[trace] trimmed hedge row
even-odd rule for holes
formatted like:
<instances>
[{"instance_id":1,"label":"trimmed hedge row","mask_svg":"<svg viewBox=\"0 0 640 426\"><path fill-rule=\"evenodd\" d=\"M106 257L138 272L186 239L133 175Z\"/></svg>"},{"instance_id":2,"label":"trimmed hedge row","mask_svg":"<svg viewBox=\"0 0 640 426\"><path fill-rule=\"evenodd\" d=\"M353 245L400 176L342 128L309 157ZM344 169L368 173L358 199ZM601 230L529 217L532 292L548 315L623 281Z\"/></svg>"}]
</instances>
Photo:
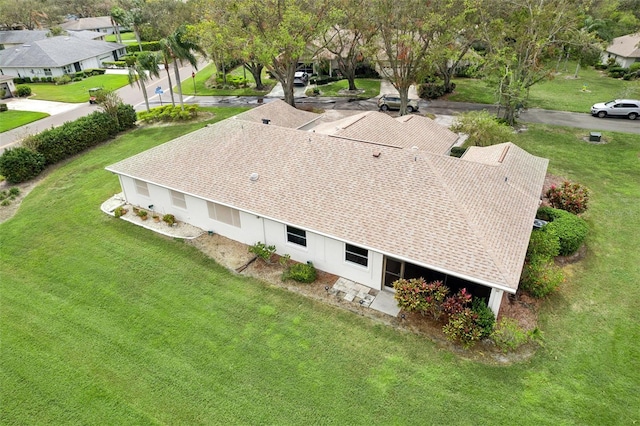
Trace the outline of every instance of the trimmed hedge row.
<instances>
[{"instance_id":1,"label":"trimmed hedge row","mask_svg":"<svg viewBox=\"0 0 640 426\"><path fill-rule=\"evenodd\" d=\"M153 41L151 42L143 42L141 43L142 49L142 51L157 51L161 50L161 47L159 41ZM136 43L134 44L130 44L126 46L126 52L130 54L135 52L139 52L140 48L138 44Z\"/></svg>"},{"instance_id":2,"label":"trimmed hedge row","mask_svg":"<svg viewBox=\"0 0 640 426\"><path fill-rule=\"evenodd\" d=\"M103 142L113 137L122 131L134 126L136 121L136 113L131 105L119 104L117 112L117 119L105 112L96 112L71 122L66 122L61 126L44 131L31 137L28 142L29 148L23 147L6 150L0 157L0 173L11 183L19 183L30 179L36 176L47 166L79 153L87 148Z\"/></svg>"}]
</instances>

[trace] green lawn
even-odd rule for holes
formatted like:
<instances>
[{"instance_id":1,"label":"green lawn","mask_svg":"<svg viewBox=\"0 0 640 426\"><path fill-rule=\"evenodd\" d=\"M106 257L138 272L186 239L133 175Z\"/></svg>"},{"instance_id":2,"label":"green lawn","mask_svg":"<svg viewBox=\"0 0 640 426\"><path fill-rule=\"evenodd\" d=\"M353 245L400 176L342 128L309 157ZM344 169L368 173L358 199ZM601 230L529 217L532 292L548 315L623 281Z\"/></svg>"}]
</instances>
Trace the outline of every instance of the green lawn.
<instances>
[{"instance_id":1,"label":"green lawn","mask_svg":"<svg viewBox=\"0 0 640 426\"><path fill-rule=\"evenodd\" d=\"M253 86L256 82L250 72L244 72L242 66L237 67L227 74L246 77L250 87L245 88L231 89L215 89L204 86L208 79L216 72L215 64L211 63L197 72L195 78L195 93L199 96L259 96L268 94L271 89L276 83L269 79L265 69L263 70L262 77L263 84L267 85L267 90L261 91L257 91ZM184 95L194 95L194 80L190 77L182 82L182 90ZM176 91L174 86L174 92Z\"/></svg>"},{"instance_id":2,"label":"green lawn","mask_svg":"<svg viewBox=\"0 0 640 426\"><path fill-rule=\"evenodd\" d=\"M372 79L356 79L355 81L357 89L362 89L365 91L357 95L357 98L366 99L377 96L380 92L380 80ZM342 96L349 97L353 97L353 95L344 94L340 92L348 89L348 82L347 79L327 84L317 86L320 92L320 96L333 97L338 97ZM316 85L311 85L309 91Z\"/></svg>"},{"instance_id":3,"label":"green lawn","mask_svg":"<svg viewBox=\"0 0 640 426\"><path fill-rule=\"evenodd\" d=\"M583 68L579 71L578 78L574 80L575 65L569 64L567 70L556 76L551 80L534 85L530 90L529 107L556 110L562 110L576 112L587 112L594 103L607 101L618 98L640 98L640 80L630 81L610 78L601 72L591 68ZM447 98L453 101L475 102L491 104L496 102L495 90L487 85L484 81L473 79L455 79L456 87L455 92Z\"/></svg>"},{"instance_id":4,"label":"green lawn","mask_svg":"<svg viewBox=\"0 0 640 426\"><path fill-rule=\"evenodd\" d=\"M39 112L25 111L9 110L0 113L0 133L5 132L49 116L49 114Z\"/></svg>"},{"instance_id":5,"label":"green lawn","mask_svg":"<svg viewBox=\"0 0 640 426\"><path fill-rule=\"evenodd\" d=\"M121 39L123 44L132 44L137 43L134 32L123 32L125 33L121 33ZM117 37L115 34L105 35L105 41L112 42L117 42Z\"/></svg>"},{"instance_id":6,"label":"green lawn","mask_svg":"<svg viewBox=\"0 0 640 426\"><path fill-rule=\"evenodd\" d=\"M115 90L120 88L129 84L128 75L112 74L106 75L102 75L89 77L77 82L72 82L65 85L57 85L49 83L29 83L28 86L32 87L33 96L29 97L32 99L74 103L88 102L89 98L88 89L95 87L102 87L109 90Z\"/></svg>"},{"instance_id":7,"label":"green lawn","mask_svg":"<svg viewBox=\"0 0 640 426\"><path fill-rule=\"evenodd\" d=\"M0 225L0 331L2 338L0 349L0 424L489 424L493 425L632 424L639 422L640 362L637 349L640 338L640 238L640 169L637 157L640 135L605 133L608 144L590 146L578 138L585 132L530 124L529 131L515 136L515 142L535 154L551 157L550 172L583 182L593 190L592 205L585 217L591 228L585 260L565 268L569 280L546 303L540 315L546 343L531 360L506 367L470 361L419 336L398 331L355 314L229 272L188 245L100 213L99 204L120 190L118 180L103 167L199 127L203 124L136 130L78 157L51 173L24 201L16 217ZM239 112L222 108L220 115Z\"/></svg>"}]
</instances>

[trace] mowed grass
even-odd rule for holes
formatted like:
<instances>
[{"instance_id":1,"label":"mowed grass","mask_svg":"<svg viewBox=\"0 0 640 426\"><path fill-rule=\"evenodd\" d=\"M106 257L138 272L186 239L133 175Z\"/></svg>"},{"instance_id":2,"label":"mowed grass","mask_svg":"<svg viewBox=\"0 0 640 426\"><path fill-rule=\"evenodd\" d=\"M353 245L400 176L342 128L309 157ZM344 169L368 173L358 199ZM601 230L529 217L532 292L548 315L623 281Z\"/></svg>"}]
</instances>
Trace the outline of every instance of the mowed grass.
<instances>
[{"instance_id":1,"label":"mowed grass","mask_svg":"<svg viewBox=\"0 0 640 426\"><path fill-rule=\"evenodd\" d=\"M89 97L88 89L96 87L101 87L108 90L116 90L129 84L128 75L114 74L107 74L89 77L77 82L72 82L65 85L57 85L50 83L32 83L28 84L32 89L33 94L30 99L54 101L72 103L77 103L88 102Z\"/></svg>"},{"instance_id":2,"label":"mowed grass","mask_svg":"<svg viewBox=\"0 0 640 426\"><path fill-rule=\"evenodd\" d=\"M596 70L592 68L581 68L578 74L578 79L574 78L575 64L569 64L567 68L561 67L561 73L555 75L553 79L539 83L531 87L528 107L576 112L588 112L594 103L620 98L640 99L640 79L629 81L608 77L605 72ZM455 79L456 87L455 92L447 97L450 101L473 102L491 104L497 102L495 89L489 86L484 80L472 79Z\"/></svg>"},{"instance_id":3,"label":"mowed grass","mask_svg":"<svg viewBox=\"0 0 640 426\"><path fill-rule=\"evenodd\" d=\"M398 331L365 318L229 272L186 243L164 237L99 212L99 204L120 190L117 178L105 171L104 167L204 124L136 130L89 152L53 171L24 201L16 217L0 225L0 312L1 418L2 424L493 424L632 424L639 421L640 365L637 348L640 337L639 290L640 168L638 162L640 136L606 133L607 145L590 145L579 140L583 132L533 125L515 141L534 154L551 157L550 172L587 184L593 191L592 204L586 218L591 228L585 260L566 268L568 280L544 305L541 323L546 343L531 360L505 367L470 361L419 336ZM220 115L238 112L220 108Z\"/></svg>"},{"instance_id":4,"label":"mowed grass","mask_svg":"<svg viewBox=\"0 0 640 426\"><path fill-rule=\"evenodd\" d=\"M40 112L26 111L9 110L0 113L0 133L16 128L41 119L49 116L49 114Z\"/></svg>"},{"instance_id":5,"label":"mowed grass","mask_svg":"<svg viewBox=\"0 0 640 426\"><path fill-rule=\"evenodd\" d=\"M275 85L275 81L269 79L265 69L263 69L262 76L263 83L268 89L260 91L255 89L255 80L250 72L243 70L243 66L236 67L234 70L228 71L228 75L233 75L242 77L246 77L248 83L248 87L240 87L236 89L218 89L207 87L206 83L216 72L215 64L211 63L195 73L195 79L189 77L181 82L182 86L183 95L214 96L259 96L268 94L271 89ZM178 91L174 86L174 92ZM195 80L195 92L194 89L194 81Z\"/></svg>"},{"instance_id":6,"label":"mowed grass","mask_svg":"<svg viewBox=\"0 0 640 426\"><path fill-rule=\"evenodd\" d=\"M346 94L343 92L349 88L348 81L347 79L327 84L317 86L320 92L320 96L333 97L338 97L342 96L349 97L353 97L355 96ZM380 80L374 79L356 79L355 82L357 88L365 91L354 97L365 99L377 96L380 92ZM311 84L310 88L317 87Z\"/></svg>"},{"instance_id":7,"label":"mowed grass","mask_svg":"<svg viewBox=\"0 0 640 426\"><path fill-rule=\"evenodd\" d=\"M120 33L121 39L123 44L132 44L137 43L136 37L134 32L122 32ZM118 42L116 34L110 34L105 36L105 41L112 42Z\"/></svg>"}]
</instances>

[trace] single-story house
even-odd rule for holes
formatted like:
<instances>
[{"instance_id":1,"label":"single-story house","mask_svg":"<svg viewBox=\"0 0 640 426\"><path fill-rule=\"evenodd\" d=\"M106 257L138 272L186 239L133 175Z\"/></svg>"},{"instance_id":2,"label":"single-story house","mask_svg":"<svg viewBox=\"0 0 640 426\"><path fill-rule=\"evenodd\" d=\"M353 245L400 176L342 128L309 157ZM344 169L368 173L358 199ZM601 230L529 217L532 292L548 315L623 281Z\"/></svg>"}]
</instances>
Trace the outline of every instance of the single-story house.
<instances>
[{"instance_id":1,"label":"single-story house","mask_svg":"<svg viewBox=\"0 0 640 426\"><path fill-rule=\"evenodd\" d=\"M640 31L639 33L631 34L615 38L613 40L602 55L602 62L606 64L609 58L614 58L618 65L622 67L627 68L635 62L640 62Z\"/></svg>"},{"instance_id":2,"label":"single-story house","mask_svg":"<svg viewBox=\"0 0 640 426\"><path fill-rule=\"evenodd\" d=\"M110 61L117 60L126 53L126 46L120 44L68 36L58 36L35 41L31 43L0 51L0 75L12 75L20 77L55 77L96 68L103 68L103 61Z\"/></svg>"},{"instance_id":3,"label":"single-story house","mask_svg":"<svg viewBox=\"0 0 640 426\"><path fill-rule=\"evenodd\" d=\"M97 17L77 18L69 20L60 25L66 31L92 31L107 34L112 34L116 32L110 16L101 16Z\"/></svg>"},{"instance_id":4,"label":"single-story house","mask_svg":"<svg viewBox=\"0 0 640 426\"><path fill-rule=\"evenodd\" d=\"M373 110L342 119L299 110L277 100L178 138L105 168L118 176L126 202L143 207L153 205L154 212L174 214L177 219L248 245L262 242L300 262L311 262L320 269L378 290L392 291L395 279L423 277L429 281L442 280L454 291L464 287L476 296L483 297L497 315L504 293L516 293L549 160L533 156L512 143L470 148L461 159L447 155L458 136L425 116L412 115L395 118Z\"/></svg>"}]
</instances>

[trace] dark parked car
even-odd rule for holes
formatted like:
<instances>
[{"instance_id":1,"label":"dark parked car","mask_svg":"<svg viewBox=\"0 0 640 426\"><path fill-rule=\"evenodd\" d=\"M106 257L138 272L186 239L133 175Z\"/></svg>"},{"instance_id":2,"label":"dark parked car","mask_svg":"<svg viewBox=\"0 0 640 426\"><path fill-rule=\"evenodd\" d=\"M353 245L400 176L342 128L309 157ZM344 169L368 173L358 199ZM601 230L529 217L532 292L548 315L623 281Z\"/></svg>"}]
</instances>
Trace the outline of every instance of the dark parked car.
<instances>
[{"instance_id":1,"label":"dark parked car","mask_svg":"<svg viewBox=\"0 0 640 426\"><path fill-rule=\"evenodd\" d=\"M632 120L634 120L640 116L640 100L622 99L618 99L607 102L594 104L591 108L591 115L603 118L609 116L616 116L627 117Z\"/></svg>"}]
</instances>

